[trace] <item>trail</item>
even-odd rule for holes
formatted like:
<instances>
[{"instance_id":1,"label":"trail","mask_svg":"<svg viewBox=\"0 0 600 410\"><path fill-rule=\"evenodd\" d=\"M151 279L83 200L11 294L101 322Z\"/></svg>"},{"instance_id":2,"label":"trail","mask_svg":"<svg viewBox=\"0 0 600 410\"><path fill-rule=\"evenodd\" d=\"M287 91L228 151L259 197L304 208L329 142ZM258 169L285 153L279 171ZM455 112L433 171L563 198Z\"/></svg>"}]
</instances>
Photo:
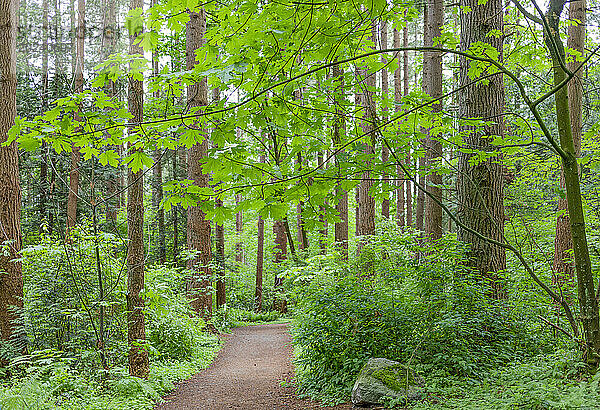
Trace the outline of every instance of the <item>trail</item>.
<instances>
[{"instance_id":1,"label":"trail","mask_svg":"<svg viewBox=\"0 0 600 410\"><path fill-rule=\"evenodd\" d=\"M340 409L350 409L351 405L342 405L334 407L323 407L312 401L298 399L290 382L293 376L291 339L284 324L268 324L233 329L233 334L226 336L226 342L211 366L192 378L181 383L173 393L165 398L166 402L155 409L160 410L204 409L208 410L229 409Z\"/></svg>"}]
</instances>

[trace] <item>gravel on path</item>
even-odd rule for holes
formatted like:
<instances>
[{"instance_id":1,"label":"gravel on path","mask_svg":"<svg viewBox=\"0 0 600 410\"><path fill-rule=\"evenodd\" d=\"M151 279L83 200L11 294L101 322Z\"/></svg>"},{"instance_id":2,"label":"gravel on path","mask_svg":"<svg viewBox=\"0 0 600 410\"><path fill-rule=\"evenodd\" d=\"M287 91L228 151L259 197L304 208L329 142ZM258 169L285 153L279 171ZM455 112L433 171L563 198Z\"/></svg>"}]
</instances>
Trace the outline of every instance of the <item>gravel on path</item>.
<instances>
[{"instance_id":1,"label":"gravel on path","mask_svg":"<svg viewBox=\"0 0 600 410\"><path fill-rule=\"evenodd\" d=\"M293 409L333 409L340 410L351 409L351 405L347 404L331 407L323 407L313 401L297 399L291 382L293 375L291 339L286 324L266 324L233 329L232 335L226 335L225 344L210 367L191 378L179 384L173 393L164 398L165 402L157 407L156 410L176 410L199 409L205 410L236 409Z\"/></svg>"}]
</instances>

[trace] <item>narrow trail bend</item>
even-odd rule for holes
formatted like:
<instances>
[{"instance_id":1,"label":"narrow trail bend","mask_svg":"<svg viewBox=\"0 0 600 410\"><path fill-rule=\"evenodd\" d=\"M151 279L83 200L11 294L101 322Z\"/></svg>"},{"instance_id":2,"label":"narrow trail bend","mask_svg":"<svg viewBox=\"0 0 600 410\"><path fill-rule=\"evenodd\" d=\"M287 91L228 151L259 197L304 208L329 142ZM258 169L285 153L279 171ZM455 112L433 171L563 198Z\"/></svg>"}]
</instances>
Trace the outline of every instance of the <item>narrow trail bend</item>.
<instances>
[{"instance_id":1,"label":"narrow trail bend","mask_svg":"<svg viewBox=\"0 0 600 410\"><path fill-rule=\"evenodd\" d=\"M290 382L293 376L291 339L284 324L267 324L234 329L233 334L226 337L225 344L209 368L204 370L192 378L180 383L175 391L165 398L166 402L158 406L155 410L173 410L196 409L216 410L223 409L298 409L324 409L318 404L312 401L298 399ZM350 404L324 408L340 410L351 409Z\"/></svg>"}]
</instances>

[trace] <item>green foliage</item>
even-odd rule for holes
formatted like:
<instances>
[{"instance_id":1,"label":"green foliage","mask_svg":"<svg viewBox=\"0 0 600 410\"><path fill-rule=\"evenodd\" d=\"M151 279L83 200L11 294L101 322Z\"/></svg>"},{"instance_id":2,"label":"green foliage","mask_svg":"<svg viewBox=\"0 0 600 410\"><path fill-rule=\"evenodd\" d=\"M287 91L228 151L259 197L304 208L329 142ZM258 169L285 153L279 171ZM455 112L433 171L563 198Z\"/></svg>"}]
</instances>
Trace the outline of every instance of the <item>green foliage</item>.
<instances>
[{"instance_id":1,"label":"green foliage","mask_svg":"<svg viewBox=\"0 0 600 410\"><path fill-rule=\"evenodd\" d=\"M95 242L83 227L73 233L73 244L57 243L46 237L37 245L26 248L23 253L26 301L23 313L26 333L32 350L31 354L15 356L4 373L11 372L10 383L0 388L0 407L14 409L30 408L49 409L151 409L158 398L174 388L174 382L181 380L208 366L219 346L216 336L205 333L203 321L193 316L184 294L185 274L178 268L158 267L147 271L144 295L146 302L146 328L151 356L150 376L147 381L128 376L126 335L122 320L125 316L124 296L125 280L120 243L115 236L102 234L99 241L105 289L109 289L103 301L97 299L97 278L94 258ZM99 364L95 334L100 303L105 307L105 340L109 369L104 371Z\"/></svg>"},{"instance_id":2,"label":"green foliage","mask_svg":"<svg viewBox=\"0 0 600 410\"><path fill-rule=\"evenodd\" d=\"M257 312L249 310L237 308L230 308L226 306L213 313L212 324L221 331L227 331L234 327L276 322L280 321L282 319L280 313L276 311L269 311Z\"/></svg>"},{"instance_id":3,"label":"green foliage","mask_svg":"<svg viewBox=\"0 0 600 410\"><path fill-rule=\"evenodd\" d=\"M594 409L600 405L599 374L591 376L586 373L579 358L580 353L570 346L565 348L558 348L555 352L515 361L504 367L493 369L481 379L463 379L438 372L429 375L424 393L425 397L424 402L415 404L414 409L511 409L517 408L540 409Z\"/></svg>"},{"instance_id":4,"label":"green foliage","mask_svg":"<svg viewBox=\"0 0 600 410\"><path fill-rule=\"evenodd\" d=\"M294 303L294 343L297 349L298 383L300 392L332 402L346 400L358 371L369 357L385 357L418 367L423 372L441 371L445 374L463 377L481 377L492 369L502 366L519 356L535 354L548 344L530 334L532 327L525 312L509 302L494 302L487 297L487 284L471 276L463 266L462 250L455 238L449 235L438 242L421 244L417 236L411 231L396 235L394 226L382 226L375 239L364 247L360 257L343 264L332 256L321 256L309 259L307 266L289 270L288 280L292 285L291 298Z\"/></svg>"}]
</instances>

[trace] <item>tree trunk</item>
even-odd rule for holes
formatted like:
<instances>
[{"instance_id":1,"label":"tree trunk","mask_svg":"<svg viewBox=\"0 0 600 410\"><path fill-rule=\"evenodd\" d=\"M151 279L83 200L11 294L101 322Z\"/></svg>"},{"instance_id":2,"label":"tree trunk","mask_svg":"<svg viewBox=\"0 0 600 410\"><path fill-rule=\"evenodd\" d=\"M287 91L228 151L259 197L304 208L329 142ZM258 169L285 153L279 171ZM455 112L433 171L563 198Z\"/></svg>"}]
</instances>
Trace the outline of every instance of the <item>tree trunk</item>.
<instances>
[{"instance_id":1,"label":"tree trunk","mask_svg":"<svg viewBox=\"0 0 600 410\"><path fill-rule=\"evenodd\" d=\"M374 129L376 118L374 101L372 91L376 86L376 78L375 73L369 73L365 68L358 70L358 76L360 95L357 96L362 108L364 117L362 124L362 128L366 140L363 146L364 153L370 155L374 155L375 151L375 134ZM375 234L375 201L370 192L373 185L370 168L371 162L367 160L366 168L363 172L358 190L357 236L369 236ZM371 22L371 40L376 44L377 32L375 22ZM359 244L359 252L361 245Z\"/></svg>"},{"instance_id":2,"label":"tree trunk","mask_svg":"<svg viewBox=\"0 0 600 410\"><path fill-rule=\"evenodd\" d=\"M309 246L307 233L306 231L302 213L303 211L304 202L300 201L297 206L297 236L298 248L301 250L308 250ZM297 155L296 162L297 168L299 173L301 173L303 169L303 160L302 155L299 151ZM294 90L294 98L299 104L302 99L302 89ZM297 184L304 184L305 182L301 179Z\"/></svg>"},{"instance_id":3,"label":"tree trunk","mask_svg":"<svg viewBox=\"0 0 600 410\"><path fill-rule=\"evenodd\" d=\"M284 220L279 220L274 222L273 229L275 236L275 256L274 261L276 264L280 264L287 259L287 234ZM274 305L274 309L282 313L287 313L287 304L285 298L284 298L277 294L282 291L283 279L276 270L274 288L275 294Z\"/></svg>"},{"instance_id":4,"label":"tree trunk","mask_svg":"<svg viewBox=\"0 0 600 410\"><path fill-rule=\"evenodd\" d=\"M178 261L179 251L179 224L178 213L179 207L174 205L171 210L172 215L173 231L173 239L172 260L175 265ZM171 151L172 159L172 167L173 179L178 180L178 171L177 160L178 156L177 153L177 149L173 150L175 151Z\"/></svg>"},{"instance_id":5,"label":"tree trunk","mask_svg":"<svg viewBox=\"0 0 600 410\"><path fill-rule=\"evenodd\" d=\"M244 212L240 211L236 213L236 223L235 223L237 239L236 242L236 262L239 266L243 263L244 259L243 246L242 240L243 228L243 213ZM236 205L242 201L242 198L240 194L236 194Z\"/></svg>"},{"instance_id":6,"label":"tree trunk","mask_svg":"<svg viewBox=\"0 0 600 410\"><path fill-rule=\"evenodd\" d=\"M127 257L128 276L127 285L127 313L129 352L128 358L130 375L147 379L149 372L149 363L148 352L145 348L144 344L146 340L145 330L144 303L141 293L144 288L144 244L143 235L144 213L143 195L144 191L143 170L139 170L135 173L129 168L127 182L128 186L127 201L128 248ZM132 118L132 123L137 124L143 122L143 99L144 95L143 82L129 78L129 86L128 105ZM133 43L142 30L140 26L130 37L129 55L143 55L143 49ZM130 11L143 6L142 0L130 0ZM133 126L128 130L132 135L140 132L139 127ZM130 155L138 149L130 142L128 148Z\"/></svg>"},{"instance_id":7,"label":"tree trunk","mask_svg":"<svg viewBox=\"0 0 600 410\"><path fill-rule=\"evenodd\" d=\"M503 174L499 155L476 164L469 163L473 154L458 151L457 199L458 203L457 216L460 222L487 237L502 242L504 235ZM461 126L460 131L466 133L464 139L464 149L496 153L498 148L490 144L490 135L502 136L504 132L503 118L504 96L503 75L496 75L489 78L486 85L474 84L459 90L459 115L460 119L482 118L487 120L494 119L494 123L479 131L473 127ZM499 52L499 61L502 62L502 39L488 34L493 30L503 31L502 0L490 0L484 3L473 0L461 0L461 9L472 10L461 15L461 32L460 43L462 51L467 51L474 42L488 43ZM493 298L506 298L506 292L502 283L498 277L498 273L506 269L506 258L504 249L483 240L458 226L458 239L470 246L467 256L469 266L480 275L488 280L491 287L490 294ZM460 76L461 86L471 82L468 73L471 62L464 57L460 57Z\"/></svg>"},{"instance_id":8,"label":"tree trunk","mask_svg":"<svg viewBox=\"0 0 600 410\"><path fill-rule=\"evenodd\" d=\"M16 141L8 146L1 145L8 139L8 130L14 125L16 114L16 87L17 83L16 68L16 53L17 17L18 0L0 0L0 227L0 245L7 247L0 253L0 272L2 272L2 282L0 288L0 337L2 341L12 341L17 342L17 349L25 351L25 345L20 333L20 310L23 306L23 289L22 268L19 260L22 241L20 218L21 214L21 190L19 176L19 164L18 145Z\"/></svg>"},{"instance_id":9,"label":"tree trunk","mask_svg":"<svg viewBox=\"0 0 600 410\"><path fill-rule=\"evenodd\" d=\"M255 286L254 307L255 311L259 312L262 311L263 306L263 274L264 252L264 221L260 215L258 216L257 229L258 233L257 240L257 258L256 273Z\"/></svg>"},{"instance_id":10,"label":"tree trunk","mask_svg":"<svg viewBox=\"0 0 600 410\"><path fill-rule=\"evenodd\" d=\"M223 224L215 223L215 237L216 259L217 274L216 275L216 300L217 308L223 307L226 303L225 272L225 230ZM212 89L212 98L213 104L218 104L220 97L220 91L218 87ZM216 207L223 207L223 199L216 199L215 203ZM213 141L213 148L217 148L217 146ZM213 181L217 186L220 182L218 181Z\"/></svg>"},{"instance_id":11,"label":"tree trunk","mask_svg":"<svg viewBox=\"0 0 600 410\"><path fill-rule=\"evenodd\" d=\"M335 80L334 96L335 106L335 115L333 127L333 142L335 150L340 150L335 156L336 165L340 162L345 160L345 150L341 149L342 141L345 136L346 128L345 118L343 113L344 109L342 105L344 101L344 83L343 72L339 64L332 66L332 75ZM340 172L337 176L336 192L335 192L337 200L336 205L336 210L340 216L340 221L335 223L334 230L336 249L340 252L343 259L348 259L348 192L342 188L341 184L344 177Z\"/></svg>"},{"instance_id":12,"label":"tree trunk","mask_svg":"<svg viewBox=\"0 0 600 410\"><path fill-rule=\"evenodd\" d=\"M415 200L415 228L419 231L423 231L424 207L424 191L417 189L416 185L412 188L414 188L413 193ZM424 175L425 169L425 157L422 156L417 159L415 165L418 170L418 183L421 187L425 186L425 179ZM415 86L417 83L417 74L418 70L414 70L415 77L414 78ZM417 35L415 32L415 44L417 41ZM424 19L426 18L426 13L424 13ZM423 143L421 147L426 148ZM427 23L424 20L424 25Z\"/></svg>"},{"instance_id":13,"label":"tree trunk","mask_svg":"<svg viewBox=\"0 0 600 410\"><path fill-rule=\"evenodd\" d=\"M309 245L307 233L305 228L302 214L303 210L304 202L300 201L297 206L297 219L296 223L297 233L297 238L298 246L300 250L308 250ZM296 163L298 168L298 172L301 173L303 168L303 162L302 155L298 152ZM303 184L303 181L299 181L298 184Z\"/></svg>"},{"instance_id":14,"label":"tree trunk","mask_svg":"<svg viewBox=\"0 0 600 410\"><path fill-rule=\"evenodd\" d=\"M586 346L586 360L593 368L597 368L600 361L600 321L598 304L587 240L576 152L569 109L568 87L561 87L554 95L556 111L558 132L562 151L562 166L565 180L567 203L578 288L578 296L581 320ZM545 42L552 58L554 85L557 86L565 80L566 75L560 63L565 61L565 52L559 29L560 17L566 0L551 0L548 11L545 17L551 32L551 36L545 31Z\"/></svg>"},{"instance_id":15,"label":"tree trunk","mask_svg":"<svg viewBox=\"0 0 600 410\"><path fill-rule=\"evenodd\" d=\"M114 0L104 0L103 5L103 19L102 42L102 55L105 60L115 52L116 40L116 13ZM106 193L107 197L106 206L106 221L115 226L117 219L117 215L120 204L120 197L119 190L121 189L119 181L121 171L119 167L115 168L109 167L106 185ZM109 97L116 97L116 85L113 81L109 80L105 87L105 91ZM110 146L109 149L113 149L118 152L120 151L120 146Z\"/></svg>"},{"instance_id":16,"label":"tree trunk","mask_svg":"<svg viewBox=\"0 0 600 410\"><path fill-rule=\"evenodd\" d=\"M401 227L404 227L406 222L405 213L405 195L404 186L405 184L404 179L404 174L400 165L396 164L396 172L398 179L396 183L398 187L396 191L396 224ZM401 110L400 105L402 101L402 96L403 92L402 87L402 54L397 51L396 56L398 66L394 73L394 92L395 112L397 113ZM400 40L400 33L398 29L394 28L393 48L397 48L401 47Z\"/></svg>"},{"instance_id":17,"label":"tree trunk","mask_svg":"<svg viewBox=\"0 0 600 410\"><path fill-rule=\"evenodd\" d=\"M163 154L161 149L155 149L153 153L154 161L152 185L152 201L158 228L157 237L157 261L161 264L166 264L166 253L165 220L164 209L160 205L163 199L162 174L163 162L162 160ZM156 77L159 75L159 60L158 53L154 50L152 57L153 76ZM154 99L158 102L160 95L160 91L154 91ZM157 0L152 0L153 7L158 4Z\"/></svg>"},{"instance_id":18,"label":"tree trunk","mask_svg":"<svg viewBox=\"0 0 600 410\"><path fill-rule=\"evenodd\" d=\"M49 69L48 58L48 40L49 34L48 11L49 7L48 0L42 0L42 86L41 113L48 111L49 88L48 73ZM49 159L47 145L44 141L42 144L42 153L40 161L40 190L39 209L40 233L48 219L48 211L47 207L48 199L48 163Z\"/></svg>"},{"instance_id":19,"label":"tree trunk","mask_svg":"<svg viewBox=\"0 0 600 410\"><path fill-rule=\"evenodd\" d=\"M319 222L323 225L319 231L319 245L321 252L321 254L325 255L327 251L327 243L328 229L327 222L325 216L326 208L322 204L319 208ZM319 152L317 154L317 164L320 169L324 169L325 164L324 163L323 153ZM324 203L327 204L327 202Z\"/></svg>"},{"instance_id":20,"label":"tree trunk","mask_svg":"<svg viewBox=\"0 0 600 410\"><path fill-rule=\"evenodd\" d=\"M388 111L387 100L389 96L389 84L387 66L381 72L381 83L382 81L381 92L383 101L382 112L382 123L386 123L388 119ZM380 34L380 49L387 49L388 45L387 21L381 21ZM382 206L381 215L385 218L389 218L390 214L390 205L389 194L386 193L382 202ZM382 161L387 167L389 159L389 151L387 145L383 144L382 149ZM385 185L389 184L388 180L389 176L388 172L384 172L382 178ZM381 59L382 63L386 64L388 60L386 56L382 54Z\"/></svg>"},{"instance_id":21,"label":"tree trunk","mask_svg":"<svg viewBox=\"0 0 600 410\"><path fill-rule=\"evenodd\" d=\"M406 179L405 183L406 203L406 226L411 227L413 224L413 214L412 207L413 209L412 198L412 188L410 179ZM409 68L408 53L406 50L403 54L403 84L404 86L403 95L407 96L409 92ZM408 47L408 25L403 30L403 47ZM411 159L410 146L407 153L405 165L410 169Z\"/></svg>"},{"instance_id":22,"label":"tree trunk","mask_svg":"<svg viewBox=\"0 0 600 410\"><path fill-rule=\"evenodd\" d=\"M78 147L72 146L71 163L69 183L69 189L67 203L67 235L76 224L77 220L77 204L78 200L80 152ZM83 79L84 59L85 20L85 0L78 0L76 36L76 55L75 66L74 91L78 93L83 91L84 77ZM83 121L76 113L75 121Z\"/></svg>"},{"instance_id":23,"label":"tree trunk","mask_svg":"<svg viewBox=\"0 0 600 410\"><path fill-rule=\"evenodd\" d=\"M574 286L575 268L572 257L573 244L571 238L570 222L567 210L567 196L558 199L558 209L559 215L556 223L555 250L553 264L554 279L555 284L561 287L565 285ZM583 89L582 78L583 72L578 72L574 78L568 83L568 91L569 109L572 133L576 156L579 157L581 153L582 125L582 93ZM586 26L586 0L576 0L569 3L569 20L575 23L568 26L567 48L579 51L582 55L586 54L584 49ZM580 63L579 61L572 61L567 64L567 68L572 71L576 70ZM565 190L565 176L561 168L560 183L561 189Z\"/></svg>"},{"instance_id":24,"label":"tree trunk","mask_svg":"<svg viewBox=\"0 0 600 410\"><path fill-rule=\"evenodd\" d=\"M423 190L417 190L416 195L415 223L415 228L420 231L422 231L424 227L424 207L425 195ZM418 160L418 182L420 186L425 186L426 158L421 156Z\"/></svg>"},{"instance_id":25,"label":"tree trunk","mask_svg":"<svg viewBox=\"0 0 600 410\"><path fill-rule=\"evenodd\" d=\"M263 276L264 254L264 221L259 214L257 225L257 261L256 268L255 285L254 308L257 313L263 310ZM265 156L261 154L260 159L261 164L265 162Z\"/></svg>"},{"instance_id":26,"label":"tree trunk","mask_svg":"<svg viewBox=\"0 0 600 410\"><path fill-rule=\"evenodd\" d=\"M211 225L202 209L197 206L187 208L187 245L189 250L198 252L194 258L188 261L188 268L193 272L188 284L188 296L195 311L208 320L212 314L211 269L210 265L212 260L211 241ZM209 140L207 129L197 128L198 136L202 142L194 144L189 150L187 159L188 171L188 177L197 187L209 187L209 175L204 173L202 169L202 163L208 155ZM187 69L192 70L196 64L196 52L205 44L206 20L206 14L204 9L200 9L199 12L189 12L190 20L187 24L186 45ZM196 107L204 107L208 105L208 97L207 80L204 76L197 83L187 86L188 106L192 109Z\"/></svg>"},{"instance_id":27,"label":"tree trunk","mask_svg":"<svg viewBox=\"0 0 600 410\"><path fill-rule=\"evenodd\" d=\"M439 204L442 200L442 174L431 172L427 175L426 188L433 197L426 196L424 206L424 235L433 241L442 237L442 209ZM424 52L423 63L423 90L433 99L439 98L443 95L442 84L442 53L435 51ZM434 47L434 39L441 37L441 28L444 22L444 6L442 0L428 0L425 9L424 47ZM426 157L425 162L430 169L435 168L434 164L442 159L442 144L431 136L430 130L427 130L426 149ZM436 114L441 112L442 106L441 101L432 105L432 112Z\"/></svg>"},{"instance_id":28,"label":"tree trunk","mask_svg":"<svg viewBox=\"0 0 600 410\"><path fill-rule=\"evenodd\" d=\"M216 251L216 265L218 270L216 284L216 302L217 308L224 306L226 302L225 275L225 234L224 225L217 223L215 227ZM223 201L217 198L216 203L217 207L223 207Z\"/></svg>"}]
</instances>

